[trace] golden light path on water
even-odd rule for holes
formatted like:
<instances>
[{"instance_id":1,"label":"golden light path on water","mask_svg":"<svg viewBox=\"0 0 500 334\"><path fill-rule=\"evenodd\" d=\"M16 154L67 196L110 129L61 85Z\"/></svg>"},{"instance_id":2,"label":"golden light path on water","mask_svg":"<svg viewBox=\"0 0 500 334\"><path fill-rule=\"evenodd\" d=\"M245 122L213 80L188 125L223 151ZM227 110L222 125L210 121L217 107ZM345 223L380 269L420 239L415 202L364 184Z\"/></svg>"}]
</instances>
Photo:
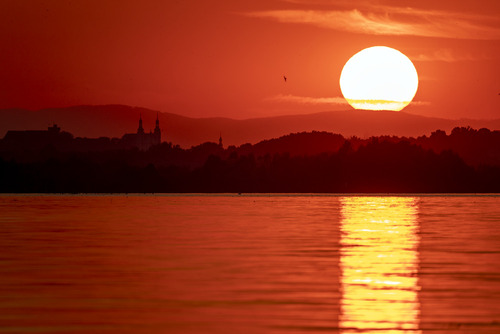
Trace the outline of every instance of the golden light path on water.
<instances>
[{"instance_id":1,"label":"golden light path on water","mask_svg":"<svg viewBox=\"0 0 500 334\"><path fill-rule=\"evenodd\" d=\"M418 297L419 288L417 275L419 262L418 253L417 219L418 203L416 198L408 197L341 197L341 257L340 262L342 299L339 325L342 333L392 333L396 334L407 333L420 333L419 326L420 307Z\"/></svg>"}]
</instances>

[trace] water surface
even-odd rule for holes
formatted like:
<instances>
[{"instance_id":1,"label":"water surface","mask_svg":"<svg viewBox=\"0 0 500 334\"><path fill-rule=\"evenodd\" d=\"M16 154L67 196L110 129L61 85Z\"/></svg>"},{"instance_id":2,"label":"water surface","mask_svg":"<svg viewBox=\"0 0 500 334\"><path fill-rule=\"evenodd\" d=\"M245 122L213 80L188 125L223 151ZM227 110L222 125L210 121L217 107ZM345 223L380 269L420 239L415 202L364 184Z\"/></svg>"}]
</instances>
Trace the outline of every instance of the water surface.
<instances>
[{"instance_id":1,"label":"water surface","mask_svg":"<svg viewBox=\"0 0 500 334\"><path fill-rule=\"evenodd\" d=\"M495 196L331 196L309 195L94 195L2 195L0 201L0 332L13 333L313 333L500 333L500 198Z\"/></svg>"}]
</instances>

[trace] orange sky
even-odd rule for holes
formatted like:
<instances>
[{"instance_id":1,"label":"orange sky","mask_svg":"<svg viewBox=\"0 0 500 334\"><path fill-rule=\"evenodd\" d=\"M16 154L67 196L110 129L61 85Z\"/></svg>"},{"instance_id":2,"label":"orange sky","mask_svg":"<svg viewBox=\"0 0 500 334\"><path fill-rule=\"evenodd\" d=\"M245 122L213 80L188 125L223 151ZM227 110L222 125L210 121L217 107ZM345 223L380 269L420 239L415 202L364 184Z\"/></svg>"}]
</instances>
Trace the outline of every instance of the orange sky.
<instances>
[{"instance_id":1,"label":"orange sky","mask_svg":"<svg viewBox=\"0 0 500 334\"><path fill-rule=\"evenodd\" d=\"M413 103L405 111L417 114L448 118L500 118L500 1L421 0L417 1L383 0L376 1L228 0L166 1L162 0L132 1L114 0L2 0L0 4L0 108L16 107L34 109L82 104L125 104L196 117L224 116L238 119L343 109L349 109L340 93L339 78L343 65L355 53L369 46L383 45L399 49L414 62L420 78L419 88Z\"/></svg>"}]
</instances>

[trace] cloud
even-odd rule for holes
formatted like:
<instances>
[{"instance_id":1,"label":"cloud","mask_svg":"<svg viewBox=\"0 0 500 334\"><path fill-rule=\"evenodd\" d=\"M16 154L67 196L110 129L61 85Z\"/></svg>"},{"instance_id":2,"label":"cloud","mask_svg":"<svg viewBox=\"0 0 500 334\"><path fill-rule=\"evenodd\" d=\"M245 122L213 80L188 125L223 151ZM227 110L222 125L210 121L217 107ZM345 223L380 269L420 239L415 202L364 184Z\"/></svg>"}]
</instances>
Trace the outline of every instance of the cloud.
<instances>
[{"instance_id":1,"label":"cloud","mask_svg":"<svg viewBox=\"0 0 500 334\"><path fill-rule=\"evenodd\" d=\"M287 95L280 94L275 96L264 99L267 101L282 103L295 103L299 104L320 105L350 105L344 97L307 97L303 96ZM417 106L425 106L430 105L430 102L424 101L412 101L411 104ZM393 101L385 101L388 102L395 102Z\"/></svg>"},{"instance_id":2,"label":"cloud","mask_svg":"<svg viewBox=\"0 0 500 334\"><path fill-rule=\"evenodd\" d=\"M456 62L461 61L474 61L487 60L492 58L484 56L474 56L470 54L462 54L458 55L453 53L450 49L441 49L429 54L420 54L416 56L411 57L412 61L423 61L421 62L430 61Z\"/></svg>"},{"instance_id":3,"label":"cloud","mask_svg":"<svg viewBox=\"0 0 500 334\"><path fill-rule=\"evenodd\" d=\"M285 23L297 23L314 25L319 27L355 33L382 35L418 36L463 39L492 40L500 39L500 19L496 17L461 13L452 13L441 11L384 6L364 9L338 10L272 10L246 13L247 16L274 20Z\"/></svg>"},{"instance_id":4,"label":"cloud","mask_svg":"<svg viewBox=\"0 0 500 334\"><path fill-rule=\"evenodd\" d=\"M342 97L309 97L290 95L286 95L280 94L272 97L266 98L266 101L277 102L291 103L306 104L312 104L317 105L321 104L332 105L348 105L347 101Z\"/></svg>"},{"instance_id":5,"label":"cloud","mask_svg":"<svg viewBox=\"0 0 500 334\"><path fill-rule=\"evenodd\" d=\"M427 101L416 101L412 100L410 104L414 106L427 106L431 105L431 102Z\"/></svg>"}]
</instances>

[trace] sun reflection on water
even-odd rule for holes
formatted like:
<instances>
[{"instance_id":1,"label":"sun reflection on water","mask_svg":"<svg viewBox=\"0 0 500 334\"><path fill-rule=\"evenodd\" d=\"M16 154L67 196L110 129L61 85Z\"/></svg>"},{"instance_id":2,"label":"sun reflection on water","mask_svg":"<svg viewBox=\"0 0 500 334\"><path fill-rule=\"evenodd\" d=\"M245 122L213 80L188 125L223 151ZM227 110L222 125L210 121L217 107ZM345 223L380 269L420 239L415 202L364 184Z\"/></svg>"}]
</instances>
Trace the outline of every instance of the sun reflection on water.
<instances>
[{"instance_id":1,"label":"sun reflection on water","mask_svg":"<svg viewBox=\"0 0 500 334\"><path fill-rule=\"evenodd\" d=\"M420 333L419 326L420 307L418 297L418 248L417 223L418 203L416 198L408 197L346 197L341 199L342 220L341 225L341 279L342 295L340 325L341 333Z\"/></svg>"}]
</instances>

